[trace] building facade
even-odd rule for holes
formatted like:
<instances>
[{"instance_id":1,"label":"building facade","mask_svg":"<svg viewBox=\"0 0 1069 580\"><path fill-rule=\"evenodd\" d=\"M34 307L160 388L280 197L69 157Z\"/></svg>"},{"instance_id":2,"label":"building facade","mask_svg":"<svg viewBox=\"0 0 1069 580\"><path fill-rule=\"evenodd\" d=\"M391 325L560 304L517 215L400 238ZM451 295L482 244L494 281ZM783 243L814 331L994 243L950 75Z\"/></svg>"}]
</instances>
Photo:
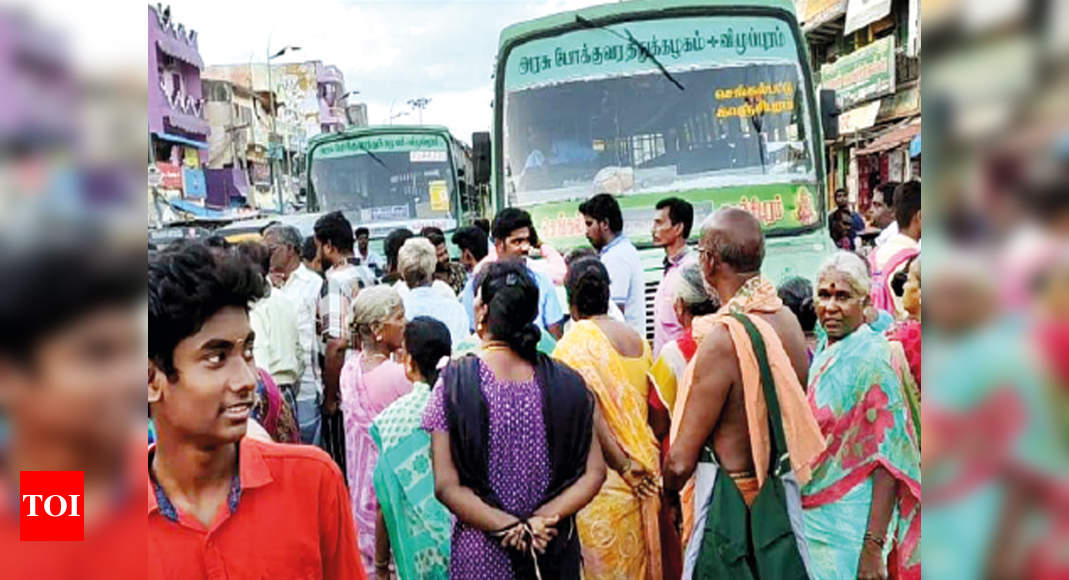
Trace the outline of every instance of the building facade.
<instances>
[{"instance_id":1,"label":"building facade","mask_svg":"<svg viewBox=\"0 0 1069 580\"><path fill-rule=\"evenodd\" d=\"M875 186L888 181L905 181L920 176L921 97L919 0L798 0L796 8L809 48L814 77L820 88L835 90L839 115L839 136L826 136L826 160L828 172L828 196L839 187L846 188L862 213L868 209Z\"/></svg>"},{"instance_id":2,"label":"building facade","mask_svg":"<svg viewBox=\"0 0 1069 580\"><path fill-rule=\"evenodd\" d=\"M253 97L253 132L250 136L249 160L250 204L261 209L278 209L280 197L285 205L299 201L303 180L304 157L309 139L321 133L344 130L347 124L344 78L338 67L315 61L294 63L272 64L269 70L264 63L249 63L207 66L204 78L228 82L235 87L247 88ZM259 123L261 106L265 117L263 125ZM260 139L265 146L261 159Z\"/></svg>"},{"instance_id":3,"label":"building facade","mask_svg":"<svg viewBox=\"0 0 1069 580\"><path fill-rule=\"evenodd\" d=\"M347 99L345 91L344 78L340 70L335 65L326 65L316 62L319 109L320 131L326 133L342 131L347 126L346 111Z\"/></svg>"},{"instance_id":4,"label":"building facade","mask_svg":"<svg viewBox=\"0 0 1069 580\"><path fill-rule=\"evenodd\" d=\"M208 139L212 129L204 116L205 101L202 94L201 71L204 66L198 49L197 32L173 20L170 7L148 6L148 123L150 134L150 159L162 177L156 190L174 205L195 212L197 207L203 207L207 194L204 167L208 152Z\"/></svg>"}]
</instances>

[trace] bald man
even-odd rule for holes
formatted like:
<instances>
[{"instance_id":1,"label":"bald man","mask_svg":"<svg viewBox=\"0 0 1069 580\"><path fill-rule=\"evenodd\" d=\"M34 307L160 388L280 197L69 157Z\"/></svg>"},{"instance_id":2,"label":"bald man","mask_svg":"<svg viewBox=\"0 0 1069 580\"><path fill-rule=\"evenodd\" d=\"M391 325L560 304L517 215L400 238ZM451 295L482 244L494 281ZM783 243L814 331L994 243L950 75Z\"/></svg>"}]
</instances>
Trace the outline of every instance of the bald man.
<instances>
[{"instance_id":1,"label":"bald man","mask_svg":"<svg viewBox=\"0 0 1069 580\"><path fill-rule=\"evenodd\" d=\"M760 380L760 362L770 365L791 464L798 480L808 480L808 464L823 448L823 440L803 392L808 370L805 336L795 316L779 299L775 287L760 274L765 249L763 232L758 221L745 210L730 208L717 211L703 225L698 258L707 287L717 292L725 306L716 314L694 320L693 329L700 346L687 371L676 403L670 449L665 464L664 487L672 495L686 486L683 505L685 551L684 578L717 576L714 550L702 549L707 505L717 477L729 476L749 507L770 471L770 439L765 400ZM759 332L766 347L764 362L753 347L744 324L731 313L743 313ZM788 493L801 520L797 480ZM804 536L797 530L795 535L803 541L799 551L804 552ZM752 425L748 424L747 416L761 417ZM755 432L759 438L756 445L750 439Z\"/></svg>"}]
</instances>

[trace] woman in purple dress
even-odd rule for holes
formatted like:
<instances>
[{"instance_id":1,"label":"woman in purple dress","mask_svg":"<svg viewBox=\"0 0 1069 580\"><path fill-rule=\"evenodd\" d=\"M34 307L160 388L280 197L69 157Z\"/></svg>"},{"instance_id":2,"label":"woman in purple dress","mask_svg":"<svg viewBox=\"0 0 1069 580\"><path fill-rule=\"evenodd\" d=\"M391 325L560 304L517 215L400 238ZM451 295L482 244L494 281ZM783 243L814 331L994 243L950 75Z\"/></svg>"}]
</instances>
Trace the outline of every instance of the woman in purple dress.
<instances>
[{"instance_id":1,"label":"woman in purple dress","mask_svg":"<svg viewBox=\"0 0 1069 580\"><path fill-rule=\"evenodd\" d=\"M437 497L457 517L452 536L450 575L454 579L579 578L581 566L579 542L573 515L596 495L605 478L605 464L596 438L592 437L595 403L578 373L536 352L540 331L533 323L538 309L538 287L519 261L500 261L485 268L476 284L475 315L482 347L478 352L451 362L434 388L422 425L432 436L432 453Z\"/></svg>"}]
</instances>

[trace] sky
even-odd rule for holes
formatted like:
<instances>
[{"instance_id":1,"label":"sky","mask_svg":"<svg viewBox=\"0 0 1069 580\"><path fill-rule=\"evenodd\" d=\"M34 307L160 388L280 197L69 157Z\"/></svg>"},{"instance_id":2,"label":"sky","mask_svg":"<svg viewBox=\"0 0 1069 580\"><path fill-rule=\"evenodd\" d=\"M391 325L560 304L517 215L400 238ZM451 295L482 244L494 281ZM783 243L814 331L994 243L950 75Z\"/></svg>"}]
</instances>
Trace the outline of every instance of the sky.
<instances>
[{"instance_id":1,"label":"sky","mask_svg":"<svg viewBox=\"0 0 1069 580\"><path fill-rule=\"evenodd\" d=\"M405 101L423 96L431 99L421 118L424 124L444 124L463 142L470 142L471 132L490 130L492 91L491 76L501 29L511 24L549 14L601 3L605 0L490 1L482 0L423 2L391 1L293 0L173 0L171 13L174 20L198 31L200 53L206 64L264 62L269 44L273 52L287 45L302 47L273 61L278 63L317 60L338 66L344 74L346 90L359 90L361 94L349 97L349 103L366 102L370 124L384 124L390 115L410 110ZM419 123L416 111L395 119L396 123Z\"/></svg>"}]
</instances>

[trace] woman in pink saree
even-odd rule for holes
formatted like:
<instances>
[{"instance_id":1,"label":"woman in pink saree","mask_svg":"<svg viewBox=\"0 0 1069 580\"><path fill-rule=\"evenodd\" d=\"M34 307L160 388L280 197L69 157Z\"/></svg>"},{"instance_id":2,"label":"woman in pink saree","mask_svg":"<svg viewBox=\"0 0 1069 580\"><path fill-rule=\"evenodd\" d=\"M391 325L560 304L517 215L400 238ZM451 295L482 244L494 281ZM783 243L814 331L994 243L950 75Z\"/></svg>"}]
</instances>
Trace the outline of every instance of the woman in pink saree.
<instances>
[{"instance_id":1,"label":"woman in pink saree","mask_svg":"<svg viewBox=\"0 0 1069 580\"><path fill-rule=\"evenodd\" d=\"M366 570L374 570L376 512L377 504L373 483L373 472L379 455L369 431L373 419L390 404L411 390L411 384L406 377L403 365L393 360L394 354L402 347L405 321L403 303L398 293L389 286L375 286L361 291L353 302L352 313L352 333L356 351L350 352L340 375L341 408L343 413L346 450L346 468L355 525L357 530L360 553Z\"/></svg>"}]
</instances>

